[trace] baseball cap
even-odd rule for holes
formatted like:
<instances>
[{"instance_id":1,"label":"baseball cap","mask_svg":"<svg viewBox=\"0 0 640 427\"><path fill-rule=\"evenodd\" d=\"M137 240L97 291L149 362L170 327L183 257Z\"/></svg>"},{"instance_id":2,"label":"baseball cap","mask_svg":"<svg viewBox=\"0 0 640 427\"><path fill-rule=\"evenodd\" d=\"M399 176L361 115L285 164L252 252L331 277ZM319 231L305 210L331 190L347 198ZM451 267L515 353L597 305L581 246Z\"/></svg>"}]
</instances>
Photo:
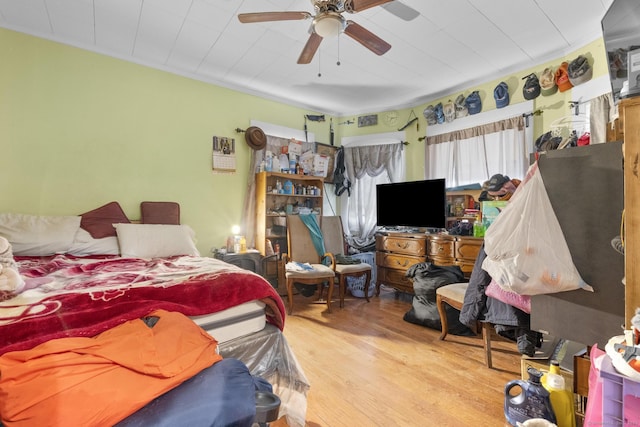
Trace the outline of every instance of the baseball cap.
<instances>
[{"instance_id":1,"label":"baseball cap","mask_svg":"<svg viewBox=\"0 0 640 427\"><path fill-rule=\"evenodd\" d=\"M540 95L541 89L538 78L534 72L522 78L526 80L523 89L523 95L525 99L530 100L534 99Z\"/></svg>"},{"instance_id":2,"label":"baseball cap","mask_svg":"<svg viewBox=\"0 0 640 427\"><path fill-rule=\"evenodd\" d=\"M580 55L569 63L567 70L570 82L574 86L581 84L591 79L593 74L593 70L585 56Z\"/></svg>"},{"instance_id":3,"label":"baseball cap","mask_svg":"<svg viewBox=\"0 0 640 427\"><path fill-rule=\"evenodd\" d=\"M560 67L556 71L555 76L556 83L560 92L563 92L572 88L573 84L569 81L568 68L569 65L566 61L561 63Z\"/></svg>"},{"instance_id":4,"label":"baseball cap","mask_svg":"<svg viewBox=\"0 0 640 427\"><path fill-rule=\"evenodd\" d=\"M453 101L449 100L448 102L443 105L443 112L445 119L446 123L452 122L455 118L455 107Z\"/></svg>"},{"instance_id":5,"label":"baseball cap","mask_svg":"<svg viewBox=\"0 0 640 427\"><path fill-rule=\"evenodd\" d=\"M455 112L456 118L459 118L464 117L468 115L468 111L465 102L465 98L463 94L461 94L456 98L455 103Z\"/></svg>"},{"instance_id":6,"label":"baseball cap","mask_svg":"<svg viewBox=\"0 0 640 427\"><path fill-rule=\"evenodd\" d=\"M479 113L482 109L482 104L481 99L479 95L479 91L474 91L466 98L465 103L467 107L468 113L471 115Z\"/></svg>"},{"instance_id":7,"label":"baseball cap","mask_svg":"<svg viewBox=\"0 0 640 427\"><path fill-rule=\"evenodd\" d=\"M510 181L510 179L508 176L500 174L495 174L489 179L487 187L487 191L492 192L496 192L500 190L504 185L506 183Z\"/></svg>"},{"instance_id":8,"label":"baseball cap","mask_svg":"<svg viewBox=\"0 0 640 427\"><path fill-rule=\"evenodd\" d=\"M496 108L503 108L509 104L509 99L508 84L503 81L498 84L494 90L494 97L496 104Z\"/></svg>"},{"instance_id":9,"label":"baseball cap","mask_svg":"<svg viewBox=\"0 0 640 427\"><path fill-rule=\"evenodd\" d=\"M541 94L544 96L549 96L554 94L557 92L558 88L555 81L555 75L551 67L547 67L549 68L545 68L540 77Z\"/></svg>"}]
</instances>

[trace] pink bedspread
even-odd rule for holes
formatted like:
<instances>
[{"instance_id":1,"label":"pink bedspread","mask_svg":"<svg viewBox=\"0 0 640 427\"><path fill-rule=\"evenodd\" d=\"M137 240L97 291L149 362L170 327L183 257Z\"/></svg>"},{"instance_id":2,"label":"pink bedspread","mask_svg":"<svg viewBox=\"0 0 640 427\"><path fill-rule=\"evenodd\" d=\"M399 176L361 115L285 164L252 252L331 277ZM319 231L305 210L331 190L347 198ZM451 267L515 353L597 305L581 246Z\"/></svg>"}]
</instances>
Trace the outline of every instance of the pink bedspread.
<instances>
[{"instance_id":1,"label":"pink bedspread","mask_svg":"<svg viewBox=\"0 0 640 427\"><path fill-rule=\"evenodd\" d=\"M263 301L266 305L268 322L284 329L285 311L282 299L268 281L256 274L213 258L185 256L149 260L103 256L99 257L73 257L66 254L52 257L16 257L20 272L26 281L26 290L12 299L0 301L0 354L10 351L29 349L36 345L54 338L93 336L126 321L144 316L156 309L180 312L189 316L212 313L256 299Z\"/></svg>"}]
</instances>

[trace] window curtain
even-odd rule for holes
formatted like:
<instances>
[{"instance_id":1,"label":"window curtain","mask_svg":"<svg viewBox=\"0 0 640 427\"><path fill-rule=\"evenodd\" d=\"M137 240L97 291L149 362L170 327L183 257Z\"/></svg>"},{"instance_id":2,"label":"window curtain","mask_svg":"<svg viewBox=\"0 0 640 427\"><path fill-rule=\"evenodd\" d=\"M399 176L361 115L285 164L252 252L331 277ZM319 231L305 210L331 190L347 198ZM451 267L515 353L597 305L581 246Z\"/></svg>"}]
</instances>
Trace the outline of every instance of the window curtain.
<instances>
[{"instance_id":1,"label":"window curtain","mask_svg":"<svg viewBox=\"0 0 640 427\"><path fill-rule=\"evenodd\" d=\"M490 123L432 136L427 136L425 151L425 179L445 178L449 188L472 184L482 184L494 174L499 173L515 178L522 179L525 175L529 165L529 154L532 150L531 138L526 136L525 118L521 115Z\"/></svg>"},{"instance_id":2,"label":"window curtain","mask_svg":"<svg viewBox=\"0 0 640 427\"><path fill-rule=\"evenodd\" d=\"M370 246L375 242L376 218L376 185L380 183L397 182L404 180L405 172L404 168L403 147L402 143L394 143L354 147L344 146L345 169L347 177L352 184L350 197L345 191L341 197L342 216L346 221L347 241L350 246L360 249Z\"/></svg>"}]
</instances>

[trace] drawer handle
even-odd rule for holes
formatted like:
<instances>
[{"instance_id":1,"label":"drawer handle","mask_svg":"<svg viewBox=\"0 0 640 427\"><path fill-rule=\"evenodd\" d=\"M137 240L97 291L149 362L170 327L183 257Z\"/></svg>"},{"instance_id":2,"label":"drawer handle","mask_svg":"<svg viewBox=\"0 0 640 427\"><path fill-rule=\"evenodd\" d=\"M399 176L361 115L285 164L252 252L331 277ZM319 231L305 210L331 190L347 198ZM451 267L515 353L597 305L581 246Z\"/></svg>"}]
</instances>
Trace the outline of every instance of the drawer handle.
<instances>
[{"instance_id":1,"label":"drawer handle","mask_svg":"<svg viewBox=\"0 0 640 427\"><path fill-rule=\"evenodd\" d=\"M403 267L407 267L408 265L408 260L404 260L403 264L398 261L396 261L396 264L399 266Z\"/></svg>"},{"instance_id":2,"label":"drawer handle","mask_svg":"<svg viewBox=\"0 0 640 427\"><path fill-rule=\"evenodd\" d=\"M438 250L440 252L441 252L445 249L443 247L439 247Z\"/></svg>"},{"instance_id":3,"label":"drawer handle","mask_svg":"<svg viewBox=\"0 0 640 427\"><path fill-rule=\"evenodd\" d=\"M401 245L400 242L397 242L395 243L398 248L404 249L408 248L408 242L403 242L405 243Z\"/></svg>"}]
</instances>

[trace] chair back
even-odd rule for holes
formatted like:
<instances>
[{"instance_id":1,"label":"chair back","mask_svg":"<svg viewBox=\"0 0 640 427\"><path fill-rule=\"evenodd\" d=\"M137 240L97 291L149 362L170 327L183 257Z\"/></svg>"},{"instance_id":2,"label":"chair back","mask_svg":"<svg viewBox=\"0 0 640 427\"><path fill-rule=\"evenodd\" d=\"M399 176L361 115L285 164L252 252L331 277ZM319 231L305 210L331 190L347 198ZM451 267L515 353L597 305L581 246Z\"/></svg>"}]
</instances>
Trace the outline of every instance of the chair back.
<instances>
[{"instance_id":1,"label":"chair back","mask_svg":"<svg viewBox=\"0 0 640 427\"><path fill-rule=\"evenodd\" d=\"M317 264L321 263L321 257L316 250L308 227L301 219L299 215L287 215L287 233L289 257L292 261L303 263Z\"/></svg>"},{"instance_id":2,"label":"chair back","mask_svg":"<svg viewBox=\"0 0 640 427\"><path fill-rule=\"evenodd\" d=\"M324 216L322 219L322 223L321 228L324 239L325 247L326 251L333 253L335 255L339 254L344 255L345 253L345 244L343 226L340 216Z\"/></svg>"}]
</instances>

